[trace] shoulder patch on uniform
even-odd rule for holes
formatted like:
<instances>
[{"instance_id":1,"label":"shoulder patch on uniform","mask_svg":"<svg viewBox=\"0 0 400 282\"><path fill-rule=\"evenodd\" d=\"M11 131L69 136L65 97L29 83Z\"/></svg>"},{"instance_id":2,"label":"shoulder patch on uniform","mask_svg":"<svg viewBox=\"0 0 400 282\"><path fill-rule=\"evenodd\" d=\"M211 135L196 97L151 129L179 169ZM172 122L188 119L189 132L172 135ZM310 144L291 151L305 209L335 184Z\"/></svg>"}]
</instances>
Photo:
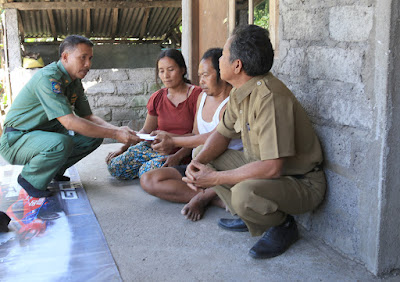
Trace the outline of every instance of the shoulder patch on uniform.
<instances>
[{"instance_id":1,"label":"shoulder patch on uniform","mask_svg":"<svg viewBox=\"0 0 400 282\"><path fill-rule=\"evenodd\" d=\"M57 94L60 94L61 92L61 83L60 83L56 81L51 81L52 87L52 91Z\"/></svg>"},{"instance_id":2,"label":"shoulder patch on uniform","mask_svg":"<svg viewBox=\"0 0 400 282\"><path fill-rule=\"evenodd\" d=\"M261 84L260 82L259 89L261 98L263 98L269 95L271 92L270 88L268 86L263 80Z\"/></svg>"}]
</instances>

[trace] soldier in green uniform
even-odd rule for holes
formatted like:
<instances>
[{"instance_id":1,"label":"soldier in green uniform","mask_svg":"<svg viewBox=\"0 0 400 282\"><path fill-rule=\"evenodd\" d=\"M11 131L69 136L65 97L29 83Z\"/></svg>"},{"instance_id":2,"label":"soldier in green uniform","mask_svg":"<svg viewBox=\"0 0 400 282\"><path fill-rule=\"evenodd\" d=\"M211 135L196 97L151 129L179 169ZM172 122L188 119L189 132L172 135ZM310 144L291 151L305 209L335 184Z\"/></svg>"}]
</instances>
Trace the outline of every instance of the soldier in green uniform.
<instances>
[{"instance_id":1,"label":"soldier in green uniform","mask_svg":"<svg viewBox=\"0 0 400 282\"><path fill-rule=\"evenodd\" d=\"M0 153L10 164L24 165L21 173L18 177L18 182L27 192L32 197L46 197L52 194L47 188L52 179L68 182L69 178L63 175L66 169L74 164L97 148L102 142L102 138L113 138L123 143L137 142L138 138L134 132L127 127L116 127L106 122L92 113L80 80L85 77L90 68L93 55L93 43L85 37L74 35L70 35L60 45L60 59L38 71L23 88L13 103L6 117L3 133L0 140Z\"/></svg>"},{"instance_id":2,"label":"soldier in green uniform","mask_svg":"<svg viewBox=\"0 0 400 282\"><path fill-rule=\"evenodd\" d=\"M254 25L237 28L225 44L220 62L221 78L234 86L230 94L230 99L223 117L216 130L207 140L203 148L197 150L197 154L186 170L186 175L183 179L193 189L204 189L212 187L233 214L238 214L238 219L220 219L218 223L220 227L233 231L250 231L252 236L263 236L248 252L253 258L268 258L283 254L298 238L298 230L292 214L298 214L310 211L317 207L323 199L326 186L325 177L321 167L323 159L319 141L303 108L288 88L269 72L272 66L274 54L267 30ZM225 150L231 139L242 137L244 151Z\"/></svg>"}]
</instances>

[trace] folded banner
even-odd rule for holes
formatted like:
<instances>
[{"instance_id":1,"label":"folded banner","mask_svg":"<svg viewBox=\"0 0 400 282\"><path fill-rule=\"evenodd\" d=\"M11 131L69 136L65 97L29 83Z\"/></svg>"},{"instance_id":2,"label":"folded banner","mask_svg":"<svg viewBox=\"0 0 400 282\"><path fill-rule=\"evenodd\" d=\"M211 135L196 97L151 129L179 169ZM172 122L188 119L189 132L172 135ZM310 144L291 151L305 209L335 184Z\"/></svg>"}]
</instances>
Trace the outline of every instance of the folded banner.
<instances>
[{"instance_id":1,"label":"folded banner","mask_svg":"<svg viewBox=\"0 0 400 282\"><path fill-rule=\"evenodd\" d=\"M49 189L55 191L54 196L46 198L32 198L15 182L23 166L13 166L6 164L0 157L0 210L5 212L12 221L8 224L9 232L0 232L0 265L1 281L122 281L103 234L91 207L81 183L75 167L69 168L68 173L71 178L71 182L51 182Z\"/></svg>"}]
</instances>

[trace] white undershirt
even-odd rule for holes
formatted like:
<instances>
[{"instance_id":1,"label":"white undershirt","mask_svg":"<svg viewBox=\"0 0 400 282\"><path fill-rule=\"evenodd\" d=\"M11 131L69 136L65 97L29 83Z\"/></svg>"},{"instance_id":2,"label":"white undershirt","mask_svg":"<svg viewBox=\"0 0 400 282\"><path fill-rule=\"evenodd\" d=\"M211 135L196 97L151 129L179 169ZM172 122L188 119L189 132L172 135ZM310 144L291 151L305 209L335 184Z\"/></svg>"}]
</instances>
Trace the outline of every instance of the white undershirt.
<instances>
[{"instance_id":1,"label":"white undershirt","mask_svg":"<svg viewBox=\"0 0 400 282\"><path fill-rule=\"evenodd\" d=\"M219 118L221 110L227 103L229 99L229 96L220 103L214 114L211 122L206 122L202 117L202 113L205 102L207 98L207 93L203 92L199 107L197 114L197 125L199 133L200 134L202 134L210 132L215 129L219 122ZM242 150L243 148L242 142L241 139L232 139L228 147L230 149L238 150Z\"/></svg>"}]
</instances>

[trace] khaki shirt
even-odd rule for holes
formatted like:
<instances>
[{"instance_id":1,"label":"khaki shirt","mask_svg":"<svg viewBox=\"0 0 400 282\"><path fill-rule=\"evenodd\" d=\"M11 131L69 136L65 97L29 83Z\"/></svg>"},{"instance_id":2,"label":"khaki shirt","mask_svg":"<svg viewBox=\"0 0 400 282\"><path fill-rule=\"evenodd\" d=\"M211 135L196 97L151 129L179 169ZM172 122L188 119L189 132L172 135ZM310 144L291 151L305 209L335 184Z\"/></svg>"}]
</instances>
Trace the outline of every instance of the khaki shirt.
<instances>
[{"instance_id":1,"label":"khaki shirt","mask_svg":"<svg viewBox=\"0 0 400 282\"><path fill-rule=\"evenodd\" d=\"M75 112L79 117L84 117L92 114L87 98L84 94L83 86L80 79L76 79L72 81L68 73L60 61L49 64L38 71L23 88L18 95L12 105L6 117L4 127L13 127L19 130L29 130L38 129L51 131L55 128L60 128L61 125L56 118Z\"/></svg>"},{"instance_id":2,"label":"khaki shirt","mask_svg":"<svg viewBox=\"0 0 400 282\"><path fill-rule=\"evenodd\" d=\"M278 79L270 73L263 76L254 77L239 88L232 89L229 101L222 120L217 127L217 131L228 138L242 138L244 153L249 162L281 158L285 158L282 175L300 175L308 172L321 163L323 159L320 144L306 113L291 91Z\"/></svg>"}]
</instances>

